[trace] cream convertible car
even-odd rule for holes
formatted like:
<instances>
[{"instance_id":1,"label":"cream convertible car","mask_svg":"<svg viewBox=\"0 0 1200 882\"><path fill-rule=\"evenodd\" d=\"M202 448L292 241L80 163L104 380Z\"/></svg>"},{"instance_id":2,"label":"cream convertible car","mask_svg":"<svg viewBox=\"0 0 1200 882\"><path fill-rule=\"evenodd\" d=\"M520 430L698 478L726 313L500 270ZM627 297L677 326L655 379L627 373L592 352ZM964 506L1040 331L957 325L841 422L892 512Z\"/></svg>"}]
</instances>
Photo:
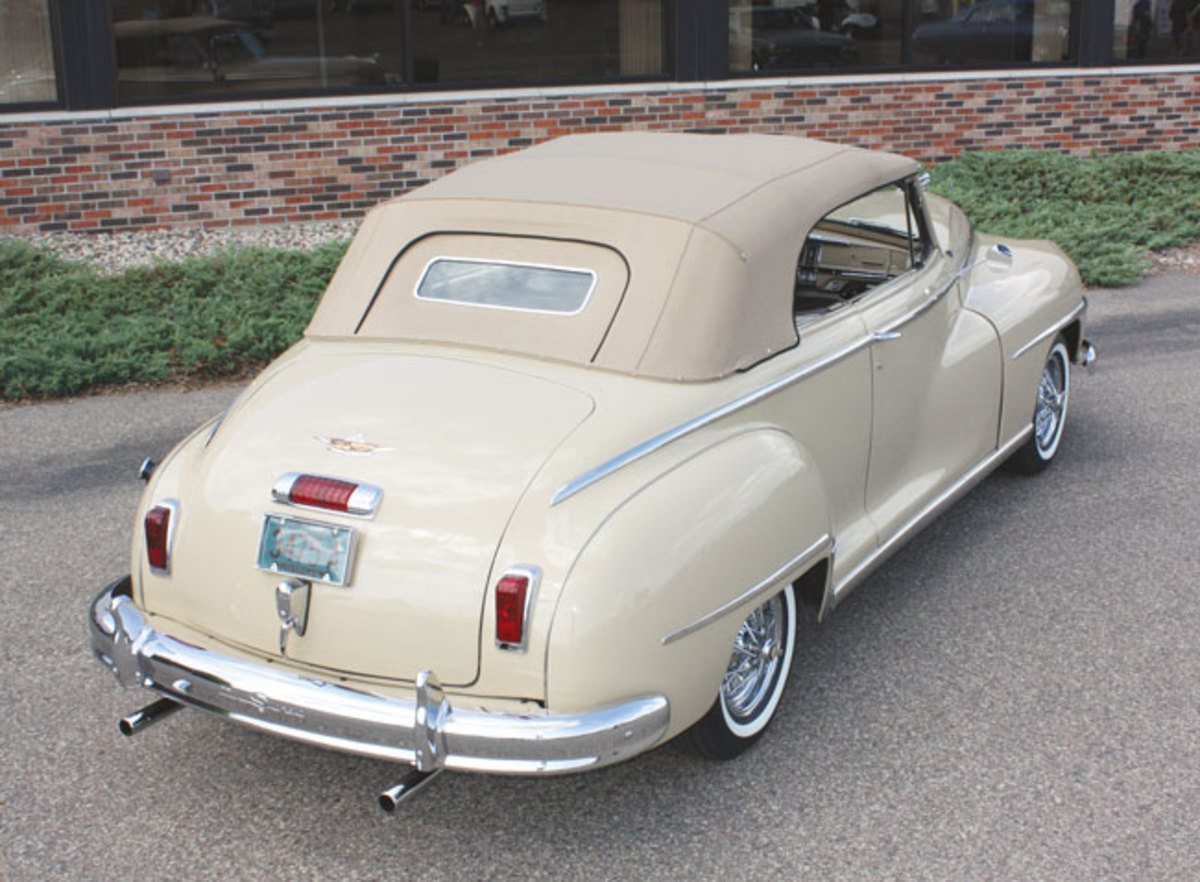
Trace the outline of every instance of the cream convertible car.
<instances>
[{"instance_id":1,"label":"cream convertible car","mask_svg":"<svg viewBox=\"0 0 1200 882\"><path fill-rule=\"evenodd\" d=\"M759 738L776 710L793 662L795 622L806 606L822 617L921 526L1002 461L1035 472L1055 456L1067 412L1069 364L1090 362L1079 278L1071 263L1048 242L1003 243L973 232L957 208L923 192L915 162L902 157L787 137L618 134L571 137L474 165L370 212L300 342L269 367L226 412L185 439L147 478L132 553L132 574L105 588L89 610L93 650L125 687L148 687L162 698L121 722L128 735L181 706L197 707L282 736L414 766L381 800L389 808L440 769L536 775L582 771L623 760L678 736L705 756L731 758Z\"/></svg>"}]
</instances>

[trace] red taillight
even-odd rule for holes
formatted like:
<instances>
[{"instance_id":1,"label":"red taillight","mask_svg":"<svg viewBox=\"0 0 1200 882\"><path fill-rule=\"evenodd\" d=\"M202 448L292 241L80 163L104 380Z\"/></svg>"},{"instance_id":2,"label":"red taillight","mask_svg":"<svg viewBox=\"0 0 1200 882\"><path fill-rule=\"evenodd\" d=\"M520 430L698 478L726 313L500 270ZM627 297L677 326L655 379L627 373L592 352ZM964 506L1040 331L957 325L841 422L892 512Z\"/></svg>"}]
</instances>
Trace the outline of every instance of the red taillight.
<instances>
[{"instance_id":1,"label":"red taillight","mask_svg":"<svg viewBox=\"0 0 1200 882\"><path fill-rule=\"evenodd\" d=\"M497 582L495 591L496 631L496 643L502 648L523 648L525 632L525 619L532 579L531 574L523 572L506 574Z\"/></svg>"},{"instance_id":2,"label":"red taillight","mask_svg":"<svg viewBox=\"0 0 1200 882\"><path fill-rule=\"evenodd\" d=\"M371 485L329 477L289 472L279 477L271 491L272 499L278 503L340 512L359 517L373 517L378 509L383 493L381 489Z\"/></svg>"},{"instance_id":3,"label":"red taillight","mask_svg":"<svg viewBox=\"0 0 1200 882\"><path fill-rule=\"evenodd\" d=\"M148 560L153 571L165 574L169 572L169 542L173 507L159 504L146 513L144 520L144 527Z\"/></svg>"},{"instance_id":4,"label":"red taillight","mask_svg":"<svg viewBox=\"0 0 1200 882\"><path fill-rule=\"evenodd\" d=\"M355 483L310 475L300 475L292 485L288 497L295 504L315 507L344 512L348 510L351 497L359 485Z\"/></svg>"}]
</instances>

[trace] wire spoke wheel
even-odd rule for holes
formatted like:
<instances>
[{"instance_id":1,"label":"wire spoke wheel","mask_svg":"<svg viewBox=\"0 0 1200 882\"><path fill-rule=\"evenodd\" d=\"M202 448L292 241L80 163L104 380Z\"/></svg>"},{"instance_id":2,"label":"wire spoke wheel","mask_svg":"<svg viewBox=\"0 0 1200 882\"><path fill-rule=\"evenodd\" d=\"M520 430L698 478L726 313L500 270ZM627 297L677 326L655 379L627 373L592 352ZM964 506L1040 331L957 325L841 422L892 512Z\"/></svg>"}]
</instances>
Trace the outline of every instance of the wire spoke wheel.
<instances>
[{"instance_id":1,"label":"wire spoke wheel","mask_svg":"<svg viewBox=\"0 0 1200 882\"><path fill-rule=\"evenodd\" d=\"M720 684L716 699L707 714L681 736L679 743L684 750L712 759L731 759L742 753L759 738L773 717L785 687L793 656L796 628L796 609L794 588L790 585L748 613L738 629Z\"/></svg>"},{"instance_id":2,"label":"wire spoke wheel","mask_svg":"<svg viewBox=\"0 0 1200 882\"><path fill-rule=\"evenodd\" d=\"M1039 384L1034 422L1036 443L1043 453L1050 450L1056 445L1067 399L1066 362L1053 354L1047 362Z\"/></svg>"},{"instance_id":3,"label":"wire spoke wheel","mask_svg":"<svg viewBox=\"0 0 1200 882\"><path fill-rule=\"evenodd\" d=\"M740 721L753 718L768 697L782 660L785 639L783 631L786 618L782 596L778 595L749 614L739 631L722 686L721 698L732 717Z\"/></svg>"},{"instance_id":4,"label":"wire spoke wheel","mask_svg":"<svg viewBox=\"0 0 1200 882\"><path fill-rule=\"evenodd\" d=\"M1065 338L1060 334L1051 347L1036 386L1032 422L1032 434L1006 464L1010 470L1025 474L1035 474L1046 468L1055 456L1064 432L1070 394L1070 355Z\"/></svg>"}]
</instances>

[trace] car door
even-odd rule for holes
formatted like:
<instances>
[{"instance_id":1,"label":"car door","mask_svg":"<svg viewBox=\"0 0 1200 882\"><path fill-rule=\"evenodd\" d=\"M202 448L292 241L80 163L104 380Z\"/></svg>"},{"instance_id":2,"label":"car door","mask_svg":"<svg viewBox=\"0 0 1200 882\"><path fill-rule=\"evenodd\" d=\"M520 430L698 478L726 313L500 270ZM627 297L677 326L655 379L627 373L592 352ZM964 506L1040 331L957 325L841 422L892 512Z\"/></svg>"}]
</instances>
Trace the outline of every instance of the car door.
<instances>
[{"instance_id":1,"label":"car door","mask_svg":"<svg viewBox=\"0 0 1200 882\"><path fill-rule=\"evenodd\" d=\"M894 230L888 248L899 248L899 238L908 237L912 264L907 271L863 297L861 312L871 337L872 385L871 449L866 486L866 509L875 524L881 546L904 529L985 456L995 449L1001 400L1002 358L998 336L988 321L960 306L958 264L937 247L920 200L920 188L910 181L883 189L842 214L848 219Z\"/></svg>"}]
</instances>

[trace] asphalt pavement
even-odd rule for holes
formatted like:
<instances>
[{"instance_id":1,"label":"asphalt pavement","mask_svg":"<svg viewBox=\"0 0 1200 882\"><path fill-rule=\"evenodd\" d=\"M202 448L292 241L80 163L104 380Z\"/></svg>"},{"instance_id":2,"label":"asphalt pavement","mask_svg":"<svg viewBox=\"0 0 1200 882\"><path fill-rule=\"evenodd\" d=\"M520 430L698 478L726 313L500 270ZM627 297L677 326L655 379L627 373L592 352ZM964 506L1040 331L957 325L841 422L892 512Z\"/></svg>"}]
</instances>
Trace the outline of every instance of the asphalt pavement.
<instances>
[{"instance_id":1,"label":"asphalt pavement","mask_svg":"<svg viewBox=\"0 0 1200 882\"><path fill-rule=\"evenodd\" d=\"M1053 468L1035 479L996 473L877 571L824 625L805 627L789 690L766 740L738 761L716 766L663 748L624 765L581 776L539 780L445 774L396 817L381 814L375 796L399 777L397 766L290 743L187 710L129 740L118 734L116 720L146 701L122 690L89 656L85 623L87 603L106 581L126 571L140 458L160 453L231 399L236 388L97 397L0 411L0 534L3 538L0 629L0 876L2 880L233 879L933 879L1200 879L1200 275L1162 275L1122 291L1093 291L1090 335L1101 354L1095 374L1075 376L1066 437Z\"/></svg>"}]
</instances>

